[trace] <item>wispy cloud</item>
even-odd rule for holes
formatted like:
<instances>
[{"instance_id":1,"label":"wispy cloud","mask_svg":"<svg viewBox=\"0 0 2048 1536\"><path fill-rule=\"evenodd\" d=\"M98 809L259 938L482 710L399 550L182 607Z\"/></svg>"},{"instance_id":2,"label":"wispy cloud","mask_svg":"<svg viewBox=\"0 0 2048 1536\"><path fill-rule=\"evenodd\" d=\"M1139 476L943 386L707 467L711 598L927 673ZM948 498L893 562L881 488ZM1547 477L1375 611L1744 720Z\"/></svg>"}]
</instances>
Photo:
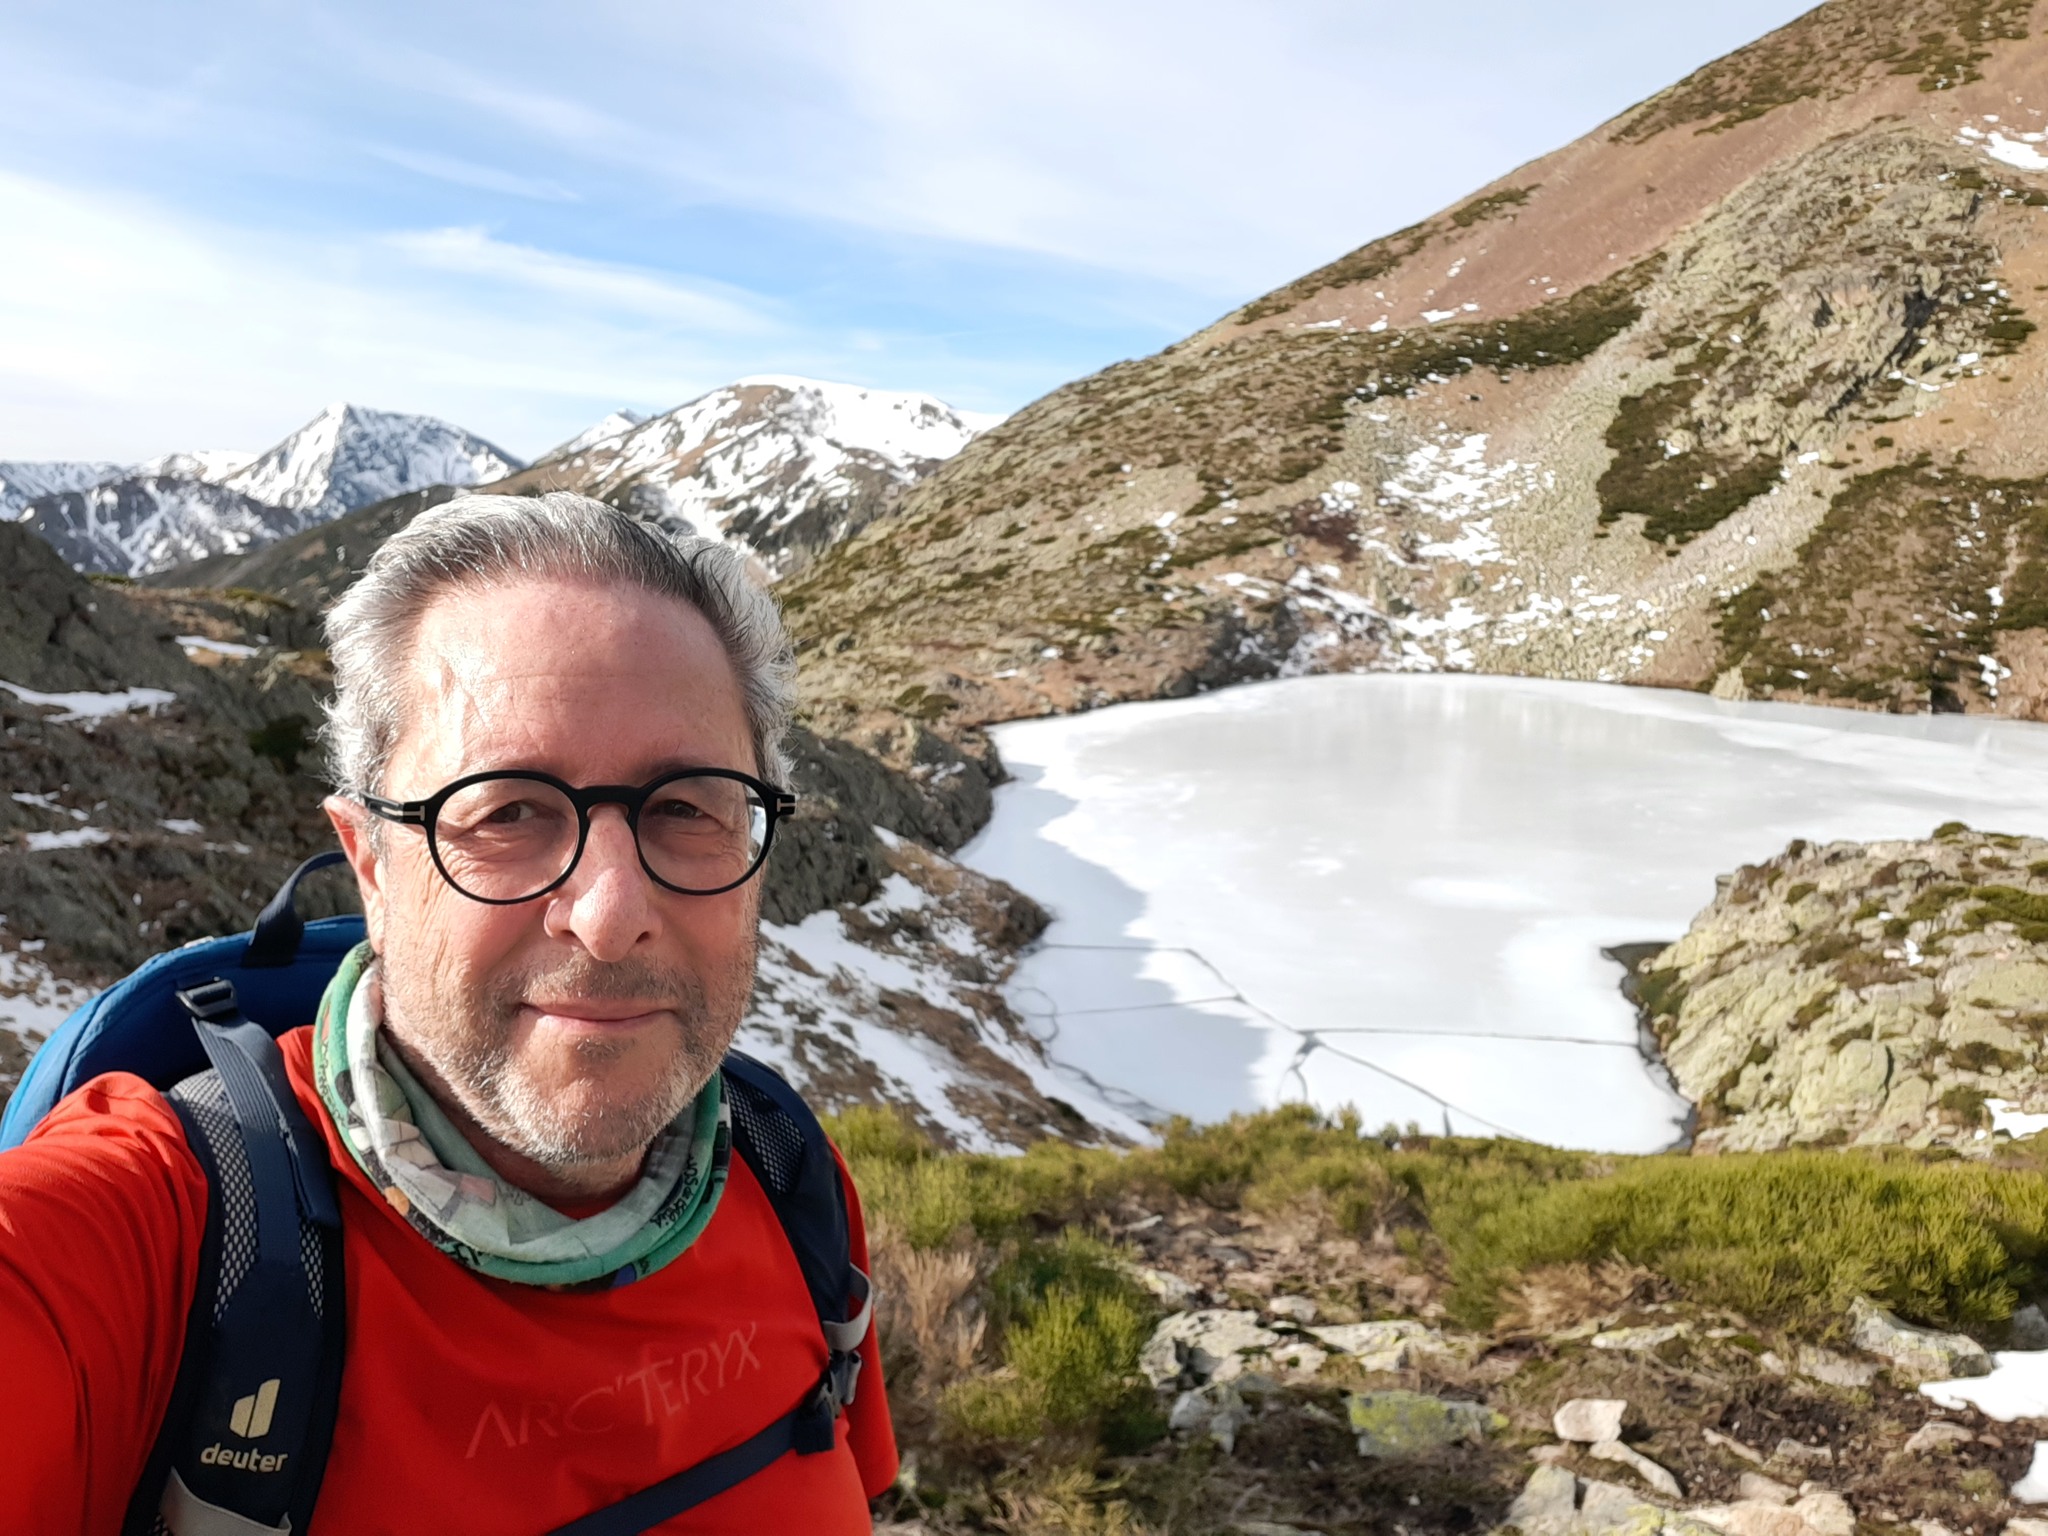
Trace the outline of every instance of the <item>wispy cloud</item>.
<instances>
[{"instance_id":1,"label":"wispy cloud","mask_svg":"<svg viewBox=\"0 0 2048 1536\"><path fill-rule=\"evenodd\" d=\"M379 159L415 173L455 185L543 202L575 202L579 195L555 180L523 175L449 155L368 142L363 151Z\"/></svg>"},{"instance_id":2,"label":"wispy cloud","mask_svg":"<svg viewBox=\"0 0 2048 1536\"><path fill-rule=\"evenodd\" d=\"M580 308L727 333L760 334L779 328L759 299L719 285L689 284L653 271L566 255L497 240L484 230L472 227L396 233L385 237L384 243L424 268L480 279L556 299Z\"/></svg>"}]
</instances>

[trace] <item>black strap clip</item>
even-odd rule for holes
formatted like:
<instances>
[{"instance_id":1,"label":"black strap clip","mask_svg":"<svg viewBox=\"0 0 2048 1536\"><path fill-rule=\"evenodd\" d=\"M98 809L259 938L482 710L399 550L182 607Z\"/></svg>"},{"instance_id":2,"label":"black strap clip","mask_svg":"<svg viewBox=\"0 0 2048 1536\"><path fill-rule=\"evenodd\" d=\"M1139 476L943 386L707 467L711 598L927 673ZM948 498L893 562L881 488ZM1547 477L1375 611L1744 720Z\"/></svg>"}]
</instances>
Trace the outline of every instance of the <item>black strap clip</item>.
<instances>
[{"instance_id":1,"label":"black strap clip","mask_svg":"<svg viewBox=\"0 0 2048 1536\"><path fill-rule=\"evenodd\" d=\"M224 979L217 978L176 992L177 999L195 1021L210 1023L225 1023L239 1014L239 1004L233 985Z\"/></svg>"}]
</instances>

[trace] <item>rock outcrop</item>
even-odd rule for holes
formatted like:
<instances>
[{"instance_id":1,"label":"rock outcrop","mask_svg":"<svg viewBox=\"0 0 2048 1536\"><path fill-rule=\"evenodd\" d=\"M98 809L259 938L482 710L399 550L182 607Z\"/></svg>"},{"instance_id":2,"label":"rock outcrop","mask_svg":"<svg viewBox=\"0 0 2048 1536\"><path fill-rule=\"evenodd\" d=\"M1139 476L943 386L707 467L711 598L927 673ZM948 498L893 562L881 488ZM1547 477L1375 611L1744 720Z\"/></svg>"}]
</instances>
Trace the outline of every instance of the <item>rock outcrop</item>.
<instances>
[{"instance_id":1,"label":"rock outcrop","mask_svg":"<svg viewBox=\"0 0 2048 1536\"><path fill-rule=\"evenodd\" d=\"M1790 845L1781 855L1722 878L1716 897L1681 940L1642 963L1633 986L1678 1087L1697 1107L1697 1150L1735 1151L1821 1145L1941 1145L1988 1150L1995 1123L2007 1114L2048 1112L2048 840L1980 833L1953 824L1920 841Z\"/></svg>"}]
</instances>

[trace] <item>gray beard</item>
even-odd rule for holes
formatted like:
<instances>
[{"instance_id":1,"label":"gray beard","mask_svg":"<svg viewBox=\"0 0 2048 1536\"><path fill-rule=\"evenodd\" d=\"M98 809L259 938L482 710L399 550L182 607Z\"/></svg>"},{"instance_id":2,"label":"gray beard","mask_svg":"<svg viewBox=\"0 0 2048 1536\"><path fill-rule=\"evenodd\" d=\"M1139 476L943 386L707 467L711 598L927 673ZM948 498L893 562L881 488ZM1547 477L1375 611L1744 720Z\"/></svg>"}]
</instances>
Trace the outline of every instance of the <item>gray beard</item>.
<instances>
[{"instance_id":1,"label":"gray beard","mask_svg":"<svg viewBox=\"0 0 2048 1536\"><path fill-rule=\"evenodd\" d=\"M381 956L388 1035L407 1058L441 1083L486 1135L556 1174L607 1164L641 1152L694 1101L723 1061L751 991L755 955L751 944L736 977L725 977L715 1001L701 978L634 961L605 964L583 957L558 965L495 976L478 992L466 998L422 980L401 952ZM507 1046L523 999L535 995L604 1001L663 998L679 1018L674 1048L657 1079L630 1102L596 1105L570 1103L541 1089L519 1070ZM577 1041L578 1056L596 1066L622 1052L626 1043L599 1038Z\"/></svg>"}]
</instances>

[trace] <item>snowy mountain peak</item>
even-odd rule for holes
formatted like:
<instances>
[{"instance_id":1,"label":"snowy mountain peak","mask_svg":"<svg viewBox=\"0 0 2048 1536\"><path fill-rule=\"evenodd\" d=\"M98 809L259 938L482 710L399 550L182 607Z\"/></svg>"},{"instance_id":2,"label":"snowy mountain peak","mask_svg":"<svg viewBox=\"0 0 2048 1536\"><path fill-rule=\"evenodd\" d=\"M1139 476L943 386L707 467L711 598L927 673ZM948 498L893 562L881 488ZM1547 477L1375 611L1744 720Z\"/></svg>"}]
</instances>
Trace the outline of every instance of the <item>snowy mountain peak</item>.
<instances>
[{"instance_id":1,"label":"snowy mountain peak","mask_svg":"<svg viewBox=\"0 0 2048 1536\"><path fill-rule=\"evenodd\" d=\"M647 414L626 409L621 409L613 412L583 432L543 454L535 463L565 458L624 434L648 421Z\"/></svg>"},{"instance_id":2,"label":"snowy mountain peak","mask_svg":"<svg viewBox=\"0 0 2048 1536\"><path fill-rule=\"evenodd\" d=\"M434 484L471 485L499 478L520 468L522 462L482 438L432 417L372 410L345 402L334 402L303 427L248 465L224 477L220 483L258 502L299 512L307 523L322 521L360 506Z\"/></svg>"},{"instance_id":3,"label":"snowy mountain peak","mask_svg":"<svg viewBox=\"0 0 2048 1536\"><path fill-rule=\"evenodd\" d=\"M504 486L508 492L568 488L631 508L668 526L720 537L752 553L779 575L892 509L902 492L1001 418L958 411L933 396L768 374L741 380L625 430L606 430L611 419L556 451Z\"/></svg>"}]
</instances>

